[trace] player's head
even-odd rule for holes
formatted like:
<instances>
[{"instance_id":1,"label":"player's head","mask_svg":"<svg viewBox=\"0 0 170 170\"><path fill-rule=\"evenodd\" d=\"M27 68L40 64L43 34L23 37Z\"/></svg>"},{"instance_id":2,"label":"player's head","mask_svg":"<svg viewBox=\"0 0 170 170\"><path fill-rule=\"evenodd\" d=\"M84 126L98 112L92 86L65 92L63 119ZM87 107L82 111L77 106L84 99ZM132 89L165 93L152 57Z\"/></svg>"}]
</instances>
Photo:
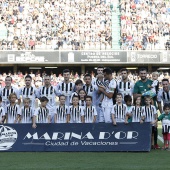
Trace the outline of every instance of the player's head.
<instances>
[{"instance_id":1,"label":"player's head","mask_svg":"<svg viewBox=\"0 0 170 170\"><path fill-rule=\"evenodd\" d=\"M128 70L126 68L122 68L120 71L122 78L122 80L126 80L128 77Z\"/></svg>"},{"instance_id":2,"label":"player's head","mask_svg":"<svg viewBox=\"0 0 170 170\"><path fill-rule=\"evenodd\" d=\"M60 104L65 104L66 97L64 96L66 95L60 95L59 98Z\"/></svg>"},{"instance_id":3,"label":"player's head","mask_svg":"<svg viewBox=\"0 0 170 170\"><path fill-rule=\"evenodd\" d=\"M86 105L89 106L92 104L92 96L88 95L85 97Z\"/></svg>"},{"instance_id":4,"label":"player's head","mask_svg":"<svg viewBox=\"0 0 170 170\"><path fill-rule=\"evenodd\" d=\"M73 106L77 106L79 103L79 96L73 96L72 99L72 104Z\"/></svg>"},{"instance_id":5,"label":"player's head","mask_svg":"<svg viewBox=\"0 0 170 170\"><path fill-rule=\"evenodd\" d=\"M32 77L30 75L26 75L25 78L25 82L26 86L30 86L32 81Z\"/></svg>"},{"instance_id":6,"label":"player's head","mask_svg":"<svg viewBox=\"0 0 170 170\"><path fill-rule=\"evenodd\" d=\"M49 101L47 97L44 96L40 98L41 105L42 107L46 107L46 106L48 102Z\"/></svg>"},{"instance_id":7,"label":"player's head","mask_svg":"<svg viewBox=\"0 0 170 170\"><path fill-rule=\"evenodd\" d=\"M124 96L120 93L117 93L116 96L116 102L118 103L122 103L123 97Z\"/></svg>"},{"instance_id":8,"label":"player's head","mask_svg":"<svg viewBox=\"0 0 170 170\"><path fill-rule=\"evenodd\" d=\"M87 94L85 90L84 89L80 89L78 93L78 94L80 98L81 99L85 99L85 97Z\"/></svg>"},{"instance_id":9,"label":"player's head","mask_svg":"<svg viewBox=\"0 0 170 170\"><path fill-rule=\"evenodd\" d=\"M17 98L17 95L15 93L11 93L9 96L9 100L11 103L15 103Z\"/></svg>"},{"instance_id":10,"label":"player's head","mask_svg":"<svg viewBox=\"0 0 170 170\"><path fill-rule=\"evenodd\" d=\"M8 87L10 87L12 82L12 77L8 76L6 76L5 81L5 85Z\"/></svg>"},{"instance_id":11,"label":"player's head","mask_svg":"<svg viewBox=\"0 0 170 170\"><path fill-rule=\"evenodd\" d=\"M103 74L104 66L100 65L102 66L98 66L97 69L97 74Z\"/></svg>"},{"instance_id":12,"label":"player's head","mask_svg":"<svg viewBox=\"0 0 170 170\"><path fill-rule=\"evenodd\" d=\"M70 70L68 69L64 69L63 72L63 76L65 81L69 81L70 77Z\"/></svg>"},{"instance_id":13,"label":"player's head","mask_svg":"<svg viewBox=\"0 0 170 170\"><path fill-rule=\"evenodd\" d=\"M152 78L153 80L157 80L159 76L159 73L157 72L153 72L152 74Z\"/></svg>"},{"instance_id":14,"label":"player's head","mask_svg":"<svg viewBox=\"0 0 170 170\"><path fill-rule=\"evenodd\" d=\"M50 86L51 84L51 76L47 74L45 74L44 77L44 85L46 86Z\"/></svg>"},{"instance_id":15,"label":"player's head","mask_svg":"<svg viewBox=\"0 0 170 170\"><path fill-rule=\"evenodd\" d=\"M162 79L162 86L164 91L168 92L169 90L169 80L167 79Z\"/></svg>"},{"instance_id":16,"label":"player's head","mask_svg":"<svg viewBox=\"0 0 170 170\"><path fill-rule=\"evenodd\" d=\"M144 98L145 102L146 105L150 105L151 103L152 97L148 95L147 94Z\"/></svg>"},{"instance_id":17,"label":"player's head","mask_svg":"<svg viewBox=\"0 0 170 170\"><path fill-rule=\"evenodd\" d=\"M30 98L24 98L23 101L24 106L28 107L30 104Z\"/></svg>"},{"instance_id":18,"label":"player's head","mask_svg":"<svg viewBox=\"0 0 170 170\"><path fill-rule=\"evenodd\" d=\"M163 109L165 114L169 114L170 112L170 104L169 103L165 103L163 107Z\"/></svg>"},{"instance_id":19,"label":"player's head","mask_svg":"<svg viewBox=\"0 0 170 170\"><path fill-rule=\"evenodd\" d=\"M75 85L76 90L79 91L81 88L82 90L83 84L83 83L81 79L77 79L79 80L76 80Z\"/></svg>"},{"instance_id":20,"label":"player's head","mask_svg":"<svg viewBox=\"0 0 170 170\"><path fill-rule=\"evenodd\" d=\"M139 71L139 75L142 81L143 79L143 81L146 80L147 76L147 69L145 68L140 68Z\"/></svg>"},{"instance_id":21,"label":"player's head","mask_svg":"<svg viewBox=\"0 0 170 170\"><path fill-rule=\"evenodd\" d=\"M127 106L130 106L132 103L132 99L131 95L125 95L124 98L124 100Z\"/></svg>"},{"instance_id":22,"label":"player's head","mask_svg":"<svg viewBox=\"0 0 170 170\"><path fill-rule=\"evenodd\" d=\"M141 104L141 96L138 96L134 98L134 105L140 106Z\"/></svg>"},{"instance_id":23,"label":"player's head","mask_svg":"<svg viewBox=\"0 0 170 170\"><path fill-rule=\"evenodd\" d=\"M85 83L88 85L90 85L92 80L92 76L89 74L85 74L84 79Z\"/></svg>"},{"instance_id":24,"label":"player's head","mask_svg":"<svg viewBox=\"0 0 170 170\"><path fill-rule=\"evenodd\" d=\"M105 68L103 71L104 77L106 80L110 80L110 78L112 75L112 70L109 68Z\"/></svg>"}]
</instances>

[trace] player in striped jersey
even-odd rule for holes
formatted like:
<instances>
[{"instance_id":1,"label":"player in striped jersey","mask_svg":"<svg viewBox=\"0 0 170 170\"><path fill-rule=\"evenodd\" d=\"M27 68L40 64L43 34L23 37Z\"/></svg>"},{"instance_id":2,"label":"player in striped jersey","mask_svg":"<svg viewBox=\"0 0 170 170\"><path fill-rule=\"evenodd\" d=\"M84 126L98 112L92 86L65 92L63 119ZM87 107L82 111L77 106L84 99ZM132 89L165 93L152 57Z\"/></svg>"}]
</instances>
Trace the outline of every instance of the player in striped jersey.
<instances>
[{"instance_id":1,"label":"player in striped jersey","mask_svg":"<svg viewBox=\"0 0 170 170\"><path fill-rule=\"evenodd\" d=\"M132 122L138 122L143 123L144 119L143 113L142 113L141 98L140 96L139 96L135 98L134 101L134 106L132 106L131 113L131 114L128 115L132 118Z\"/></svg>"},{"instance_id":2,"label":"player in striped jersey","mask_svg":"<svg viewBox=\"0 0 170 170\"><path fill-rule=\"evenodd\" d=\"M158 91L157 99L158 107L158 108L161 114L163 112L162 107L162 102L164 106L165 103L169 103L170 105L170 92L169 85L170 87L169 80L167 79L162 79L162 86L163 88Z\"/></svg>"},{"instance_id":3,"label":"player in striped jersey","mask_svg":"<svg viewBox=\"0 0 170 170\"><path fill-rule=\"evenodd\" d=\"M18 123L20 121L21 111L20 113L20 108L18 104L16 104L17 96L15 93L11 93L9 96L9 98L10 104L9 104L5 107L6 119L6 123Z\"/></svg>"},{"instance_id":4,"label":"player in striped jersey","mask_svg":"<svg viewBox=\"0 0 170 170\"><path fill-rule=\"evenodd\" d=\"M125 123L133 122L132 121L132 107L133 109L132 102L132 97L129 95L125 95L124 97L124 101L127 107L127 111Z\"/></svg>"},{"instance_id":5,"label":"player in striped jersey","mask_svg":"<svg viewBox=\"0 0 170 170\"><path fill-rule=\"evenodd\" d=\"M157 111L155 106L153 105L151 105L151 100L152 100L150 96L145 96L144 101L145 99L145 106L142 107L142 112L145 119L145 122L150 122L150 123L156 120L157 118ZM157 124L156 124L152 126L152 137L151 135L152 148L157 148L157 132L158 134L157 128Z\"/></svg>"},{"instance_id":6,"label":"player in striped jersey","mask_svg":"<svg viewBox=\"0 0 170 170\"><path fill-rule=\"evenodd\" d=\"M60 82L59 83L57 86L57 94L58 96L62 94L66 96L66 105L70 106L68 105L70 105L70 101L71 95L73 92L75 84L72 82L70 82L70 71L69 69L65 69L64 71L63 69L63 73L64 81Z\"/></svg>"},{"instance_id":7,"label":"player in striped jersey","mask_svg":"<svg viewBox=\"0 0 170 170\"><path fill-rule=\"evenodd\" d=\"M84 84L83 88L86 92L86 94L92 96L93 100L93 105L96 105L96 97L98 89L97 85L93 85L92 82L92 76L90 74L86 74L84 77L85 84Z\"/></svg>"},{"instance_id":8,"label":"player in striped jersey","mask_svg":"<svg viewBox=\"0 0 170 170\"><path fill-rule=\"evenodd\" d=\"M86 99L86 105L85 109L84 118L85 123L95 123L96 122L97 112L95 106L92 105L92 96L88 96L87 94L85 101Z\"/></svg>"},{"instance_id":9,"label":"player in striped jersey","mask_svg":"<svg viewBox=\"0 0 170 170\"><path fill-rule=\"evenodd\" d=\"M70 102L71 105L72 103L72 98L73 96L77 96L80 94L78 94L80 89L82 89L83 85L83 84L82 80L78 79L77 81L76 79L75 86L75 93L74 91L71 95Z\"/></svg>"},{"instance_id":10,"label":"player in striped jersey","mask_svg":"<svg viewBox=\"0 0 170 170\"><path fill-rule=\"evenodd\" d=\"M113 96L115 92L116 86L116 81L113 79L112 74L112 70L109 68L105 68L103 71L104 76L105 80L109 81L108 86L106 88L100 87L98 87L98 91L99 93L103 93L104 95L104 97L102 101L102 107L103 113L102 111L103 117L101 114L100 116L104 118L103 122L107 123L111 123L112 122L111 113L113 105Z\"/></svg>"},{"instance_id":11,"label":"player in striped jersey","mask_svg":"<svg viewBox=\"0 0 170 170\"><path fill-rule=\"evenodd\" d=\"M29 98L30 100L30 105L34 110L36 106L36 101L37 95L36 97L37 93L37 88L36 88L32 86L31 87L32 77L30 75L26 75L25 78L25 87L23 87L19 89L19 93L22 98L23 102L25 98Z\"/></svg>"},{"instance_id":12,"label":"player in striped jersey","mask_svg":"<svg viewBox=\"0 0 170 170\"><path fill-rule=\"evenodd\" d=\"M41 105L36 109L33 115L33 122L32 127L35 128L37 127L37 124L35 123L51 123L51 115L48 108L46 107L48 102L49 102L48 98L44 96L40 98Z\"/></svg>"},{"instance_id":13,"label":"player in striped jersey","mask_svg":"<svg viewBox=\"0 0 170 170\"><path fill-rule=\"evenodd\" d=\"M4 123L5 115L5 110L2 106L2 97L0 95L0 124Z\"/></svg>"},{"instance_id":14,"label":"player in striped jersey","mask_svg":"<svg viewBox=\"0 0 170 170\"><path fill-rule=\"evenodd\" d=\"M124 98L125 95L130 95L132 96L134 85L134 84L130 79L129 81L128 74L128 70L125 68L124 68L120 70L122 79L117 82L117 89L119 94L120 92L123 96L123 100Z\"/></svg>"},{"instance_id":15,"label":"player in striped jersey","mask_svg":"<svg viewBox=\"0 0 170 170\"><path fill-rule=\"evenodd\" d=\"M56 89L55 87L51 85L51 77L49 75L45 75L44 78L44 86L39 87L39 89L37 91L37 97L40 98L44 96L49 100L47 104L47 107L50 113L49 113L51 116L52 122L54 122L54 116L56 112L56 96L57 94Z\"/></svg>"},{"instance_id":16,"label":"player in striped jersey","mask_svg":"<svg viewBox=\"0 0 170 170\"><path fill-rule=\"evenodd\" d=\"M84 122L84 108L83 106L79 106L79 98L78 96L74 96L72 100L72 104L74 105L70 106L69 105L67 120L68 123L79 123Z\"/></svg>"},{"instance_id":17,"label":"player in striped jersey","mask_svg":"<svg viewBox=\"0 0 170 170\"><path fill-rule=\"evenodd\" d=\"M98 80L97 76L100 74L103 74L104 67L102 66L98 66L97 69L97 73L96 77L92 79L92 83L93 85L97 85L97 78Z\"/></svg>"},{"instance_id":18,"label":"player in striped jersey","mask_svg":"<svg viewBox=\"0 0 170 170\"><path fill-rule=\"evenodd\" d=\"M78 93L79 97L79 106L86 106L86 102L85 99L86 95L87 95L85 90L84 89L80 89Z\"/></svg>"},{"instance_id":19,"label":"player in striped jersey","mask_svg":"<svg viewBox=\"0 0 170 170\"><path fill-rule=\"evenodd\" d=\"M0 95L2 98L2 105L4 108L10 103L9 99L9 95L12 93L15 93L17 96L18 104L20 104L20 97L18 89L15 89L17 88L11 86L12 80L13 79L9 76L8 75L5 79L5 87L1 88L0 91Z\"/></svg>"},{"instance_id":20,"label":"player in striped jersey","mask_svg":"<svg viewBox=\"0 0 170 170\"><path fill-rule=\"evenodd\" d=\"M24 106L21 107L21 123L32 123L32 119L33 113L35 109L33 109L30 105L30 98L24 98L23 102Z\"/></svg>"},{"instance_id":21,"label":"player in striped jersey","mask_svg":"<svg viewBox=\"0 0 170 170\"><path fill-rule=\"evenodd\" d=\"M60 95L59 98L59 104L56 108L55 121L55 123L66 123L67 121L68 106L65 105L65 103L66 97L64 95Z\"/></svg>"},{"instance_id":22,"label":"player in striped jersey","mask_svg":"<svg viewBox=\"0 0 170 170\"><path fill-rule=\"evenodd\" d=\"M123 98L121 93L117 93L116 96L116 103L113 107L112 110L111 114L112 113L111 117L112 117L113 124L116 125L116 122L125 122L126 118L125 120L125 117L127 113L127 108L126 104L123 104Z\"/></svg>"}]
</instances>

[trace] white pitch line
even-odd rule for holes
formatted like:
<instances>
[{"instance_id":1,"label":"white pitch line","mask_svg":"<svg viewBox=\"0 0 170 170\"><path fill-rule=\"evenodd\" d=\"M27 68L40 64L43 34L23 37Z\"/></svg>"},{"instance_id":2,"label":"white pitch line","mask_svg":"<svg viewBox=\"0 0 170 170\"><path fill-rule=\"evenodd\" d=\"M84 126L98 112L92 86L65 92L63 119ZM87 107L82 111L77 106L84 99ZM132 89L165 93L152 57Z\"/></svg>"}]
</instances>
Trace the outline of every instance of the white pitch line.
<instances>
[{"instance_id":1,"label":"white pitch line","mask_svg":"<svg viewBox=\"0 0 170 170\"><path fill-rule=\"evenodd\" d=\"M164 141L162 137L158 135L158 139L163 143L164 143Z\"/></svg>"}]
</instances>

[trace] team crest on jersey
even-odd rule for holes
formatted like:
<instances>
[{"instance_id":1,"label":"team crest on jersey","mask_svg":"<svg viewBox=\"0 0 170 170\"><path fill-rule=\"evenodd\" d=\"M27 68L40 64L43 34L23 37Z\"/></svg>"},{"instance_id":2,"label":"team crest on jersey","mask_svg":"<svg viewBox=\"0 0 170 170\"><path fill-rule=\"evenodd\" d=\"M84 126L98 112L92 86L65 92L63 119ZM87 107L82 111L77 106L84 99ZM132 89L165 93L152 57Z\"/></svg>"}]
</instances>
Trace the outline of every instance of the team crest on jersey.
<instances>
[{"instance_id":1,"label":"team crest on jersey","mask_svg":"<svg viewBox=\"0 0 170 170\"><path fill-rule=\"evenodd\" d=\"M11 149L13 144L16 142L18 135L16 130L8 126L5 126L1 125L0 128L0 150L7 150Z\"/></svg>"}]
</instances>

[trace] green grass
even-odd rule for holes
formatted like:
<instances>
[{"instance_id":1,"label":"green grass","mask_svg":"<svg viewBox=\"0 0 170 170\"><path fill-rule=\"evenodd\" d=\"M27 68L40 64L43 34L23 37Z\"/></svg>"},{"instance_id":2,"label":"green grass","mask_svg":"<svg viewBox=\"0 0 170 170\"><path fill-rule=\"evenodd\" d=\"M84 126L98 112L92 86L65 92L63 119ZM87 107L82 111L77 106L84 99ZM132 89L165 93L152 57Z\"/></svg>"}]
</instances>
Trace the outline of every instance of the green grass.
<instances>
[{"instance_id":1,"label":"green grass","mask_svg":"<svg viewBox=\"0 0 170 170\"><path fill-rule=\"evenodd\" d=\"M129 152L98 152L100 153L94 152L73 152L75 153L67 152L39 152L32 153L20 152L0 153L0 158L1 156L0 163L1 161L0 169L9 170L21 170L19 169L40 170L38 169L45 170L49 169L52 170L108 170L114 170L112 169L119 170L154 170L161 169L168 170L170 165L169 160L170 152L166 151L158 150L153 150L150 152L135 153Z\"/></svg>"}]
</instances>

